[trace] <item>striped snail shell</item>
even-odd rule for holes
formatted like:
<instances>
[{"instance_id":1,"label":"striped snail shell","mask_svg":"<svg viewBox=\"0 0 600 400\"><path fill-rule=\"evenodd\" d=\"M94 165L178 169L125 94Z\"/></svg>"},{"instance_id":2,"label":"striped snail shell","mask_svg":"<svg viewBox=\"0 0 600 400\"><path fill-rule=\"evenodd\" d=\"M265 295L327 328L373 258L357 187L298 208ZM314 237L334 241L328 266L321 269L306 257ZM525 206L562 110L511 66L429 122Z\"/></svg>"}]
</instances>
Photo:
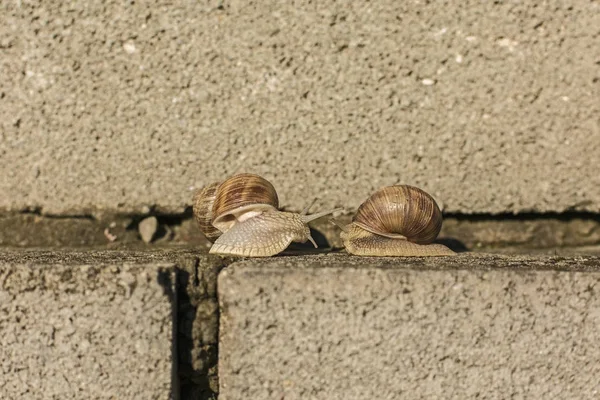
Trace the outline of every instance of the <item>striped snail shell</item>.
<instances>
[{"instance_id":1,"label":"striped snail shell","mask_svg":"<svg viewBox=\"0 0 600 400\"><path fill-rule=\"evenodd\" d=\"M195 194L193 200L193 212L194 218L198 224L202 233L212 244L222 233L221 231L212 225L213 215L213 207L217 190L221 182L214 182L198 190Z\"/></svg>"},{"instance_id":2,"label":"striped snail shell","mask_svg":"<svg viewBox=\"0 0 600 400\"><path fill-rule=\"evenodd\" d=\"M331 213L335 210L309 215L280 211L277 193L271 183L258 175L244 173L233 176L222 182L213 183L197 191L193 201L193 210L194 216L204 234L213 244L209 252L216 254L225 254L257 257L272 256L282 251L292 242L302 242L311 241L316 248L317 246L310 234L308 222Z\"/></svg>"},{"instance_id":3,"label":"striped snail shell","mask_svg":"<svg viewBox=\"0 0 600 400\"><path fill-rule=\"evenodd\" d=\"M375 256L438 256L455 254L450 249L440 244L432 244L440 232L442 225L442 214L433 197L417 187L405 185L395 185L382 188L375 192L363 203L359 207L350 225L344 228L341 237L348 252L356 255Z\"/></svg>"},{"instance_id":4,"label":"striped snail shell","mask_svg":"<svg viewBox=\"0 0 600 400\"><path fill-rule=\"evenodd\" d=\"M193 214L203 233L209 241L213 242L236 223L250 218L268 210L277 210L279 205L277 193L271 183L258 175L243 173L231 177L222 182L213 182L195 193L193 203Z\"/></svg>"},{"instance_id":5,"label":"striped snail shell","mask_svg":"<svg viewBox=\"0 0 600 400\"><path fill-rule=\"evenodd\" d=\"M278 209L279 205L278 197L274 186L267 180L257 175L245 173L236 175L226 180L221 184L216 192L213 208L214 216L212 223L214 227L224 232L228 230L237 222L241 222L267 211L274 211Z\"/></svg>"}]
</instances>

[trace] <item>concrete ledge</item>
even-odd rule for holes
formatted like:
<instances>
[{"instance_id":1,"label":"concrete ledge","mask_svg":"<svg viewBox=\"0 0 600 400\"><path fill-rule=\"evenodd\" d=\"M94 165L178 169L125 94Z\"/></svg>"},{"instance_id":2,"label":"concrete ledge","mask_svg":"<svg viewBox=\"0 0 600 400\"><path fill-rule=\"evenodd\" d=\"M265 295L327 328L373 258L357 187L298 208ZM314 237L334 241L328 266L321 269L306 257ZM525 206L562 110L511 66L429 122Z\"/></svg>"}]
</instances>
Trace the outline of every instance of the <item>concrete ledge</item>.
<instances>
[{"instance_id":1,"label":"concrete ledge","mask_svg":"<svg viewBox=\"0 0 600 400\"><path fill-rule=\"evenodd\" d=\"M535 257L465 254L449 259L377 259L350 257L344 254L282 256L264 260L232 260L198 254L196 249L150 248L138 251L78 250L47 251L25 250L0 252L0 398L63 399L133 398L215 400L220 380L222 399L255 398L295 399L388 398L479 398L593 398L597 396L600 353L596 348L600 337L600 301L596 294L600 277L600 256ZM217 335L220 330L219 379L217 379ZM217 308L217 276L219 281L220 304Z\"/></svg>"},{"instance_id":2,"label":"concrete ledge","mask_svg":"<svg viewBox=\"0 0 600 400\"><path fill-rule=\"evenodd\" d=\"M533 399L564 398L591 399L600 397L600 295L600 257L522 257L494 255L465 255L442 259L369 259L335 255L241 261L221 272L218 283L221 318L219 368L220 400L242 399L339 399L524 398Z\"/></svg>"},{"instance_id":3,"label":"concrete ledge","mask_svg":"<svg viewBox=\"0 0 600 400\"><path fill-rule=\"evenodd\" d=\"M2 399L169 399L177 393L176 367L174 363L173 348L175 293L175 265L167 262L133 262L112 256L91 257L87 260L68 261L68 256L49 264L46 257L24 252L18 262L15 253L0 256L0 376L0 391Z\"/></svg>"}]
</instances>

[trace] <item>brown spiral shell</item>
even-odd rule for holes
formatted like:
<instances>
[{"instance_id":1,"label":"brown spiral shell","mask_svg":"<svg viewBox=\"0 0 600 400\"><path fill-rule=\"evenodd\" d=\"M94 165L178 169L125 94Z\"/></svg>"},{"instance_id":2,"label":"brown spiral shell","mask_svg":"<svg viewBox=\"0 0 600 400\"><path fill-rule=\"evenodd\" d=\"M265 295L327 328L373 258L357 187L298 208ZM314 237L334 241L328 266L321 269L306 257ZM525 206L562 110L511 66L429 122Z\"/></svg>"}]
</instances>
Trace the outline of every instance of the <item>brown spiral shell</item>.
<instances>
[{"instance_id":1,"label":"brown spiral shell","mask_svg":"<svg viewBox=\"0 0 600 400\"><path fill-rule=\"evenodd\" d=\"M388 237L404 237L409 241L419 244L427 244L433 242L441 230L442 222L442 214L433 197L417 187L405 185L396 185L382 188L371 195L365 202L361 204L353 220L355 224L364 229L375 234Z\"/></svg>"},{"instance_id":2,"label":"brown spiral shell","mask_svg":"<svg viewBox=\"0 0 600 400\"><path fill-rule=\"evenodd\" d=\"M194 216L205 236L213 243L223 232L231 228L237 221L257 215L264 211L277 209L279 205L276 191L272 184L264 178L254 174L243 173L231 177L222 182L215 182L197 191L194 197L194 204L193 208Z\"/></svg>"},{"instance_id":3,"label":"brown spiral shell","mask_svg":"<svg viewBox=\"0 0 600 400\"><path fill-rule=\"evenodd\" d=\"M217 190L221 182L214 182L196 191L193 198L193 214L195 219L199 226L201 231L210 242L213 242L223 233L212 225L213 215L213 206Z\"/></svg>"}]
</instances>

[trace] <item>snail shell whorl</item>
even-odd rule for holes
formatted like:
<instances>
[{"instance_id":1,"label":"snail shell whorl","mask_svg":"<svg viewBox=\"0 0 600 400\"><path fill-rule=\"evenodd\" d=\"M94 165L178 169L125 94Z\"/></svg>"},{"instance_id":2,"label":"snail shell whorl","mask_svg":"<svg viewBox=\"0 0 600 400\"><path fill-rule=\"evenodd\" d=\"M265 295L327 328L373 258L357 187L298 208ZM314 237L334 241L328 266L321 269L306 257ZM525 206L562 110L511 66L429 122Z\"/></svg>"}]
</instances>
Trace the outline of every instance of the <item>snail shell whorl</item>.
<instances>
[{"instance_id":1,"label":"snail shell whorl","mask_svg":"<svg viewBox=\"0 0 600 400\"><path fill-rule=\"evenodd\" d=\"M408 241L420 244L427 244L433 242L441 230L442 222L442 214L434 199L429 194L418 188L406 185L397 185L382 188L369 197L359 208L353 220L356 225L370 232L387 237L405 237Z\"/></svg>"},{"instance_id":2,"label":"snail shell whorl","mask_svg":"<svg viewBox=\"0 0 600 400\"><path fill-rule=\"evenodd\" d=\"M253 217L265 211L277 210L278 206L278 199L276 191L271 183L258 175L250 174L239 174L231 177L222 182L215 182L197 191L193 199L193 211L194 217L207 239L213 242L236 223Z\"/></svg>"},{"instance_id":3,"label":"snail shell whorl","mask_svg":"<svg viewBox=\"0 0 600 400\"><path fill-rule=\"evenodd\" d=\"M278 197L274 187L269 181L257 175L244 173L233 176L224 181L218 188L213 208L213 217L212 225L224 232L229 229L236 221L240 221L260 214L265 211L278 209L279 205L278 201Z\"/></svg>"},{"instance_id":4,"label":"snail shell whorl","mask_svg":"<svg viewBox=\"0 0 600 400\"><path fill-rule=\"evenodd\" d=\"M217 190L221 182L215 182L195 192L193 199L193 215L202 232L209 241L213 242L221 235L221 231L216 228L212 225L213 213L212 212Z\"/></svg>"}]
</instances>

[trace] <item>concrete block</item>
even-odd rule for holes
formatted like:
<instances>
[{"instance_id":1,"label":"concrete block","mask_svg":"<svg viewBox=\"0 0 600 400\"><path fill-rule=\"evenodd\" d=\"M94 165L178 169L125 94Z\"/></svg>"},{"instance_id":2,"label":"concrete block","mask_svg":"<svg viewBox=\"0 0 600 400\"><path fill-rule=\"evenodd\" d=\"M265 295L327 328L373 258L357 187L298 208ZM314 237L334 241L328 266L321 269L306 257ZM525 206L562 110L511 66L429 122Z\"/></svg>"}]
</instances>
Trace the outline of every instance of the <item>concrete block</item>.
<instances>
[{"instance_id":1,"label":"concrete block","mask_svg":"<svg viewBox=\"0 0 600 400\"><path fill-rule=\"evenodd\" d=\"M600 257L531 257L463 254L453 258L427 259L372 259L335 255L241 261L220 272L218 285L220 306L220 400L250 399L436 399L508 399L597 399L600 395L600 298Z\"/></svg>"},{"instance_id":2,"label":"concrete block","mask_svg":"<svg viewBox=\"0 0 600 400\"><path fill-rule=\"evenodd\" d=\"M54 252L25 252L0 254L0 398L5 399L178 399L178 385L174 335L176 314L175 277L175 264L163 261L142 261L139 255L120 257L120 252L96 254L91 251L74 254Z\"/></svg>"},{"instance_id":3,"label":"concrete block","mask_svg":"<svg viewBox=\"0 0 600 400\"><path fill-rule=\"evenodd\" d=\"M2 1L0 14L0 210L34 209L50 215L114 210L125 213L153 210L180 212L190 205L194 188L239 171L256 172L272 180L285 207L299 211L316 197L315 209L341 206L355 209L376 187L400 182L417 185L435 195L449 213L600 211L600 138L598 88L598 2L586 0L563 2L496 2L473 0L461 2L356 1L349 3L260 1L171 2L160 0L129 2L44 2L38 1Z\"/></svg>"}]
</instances>

